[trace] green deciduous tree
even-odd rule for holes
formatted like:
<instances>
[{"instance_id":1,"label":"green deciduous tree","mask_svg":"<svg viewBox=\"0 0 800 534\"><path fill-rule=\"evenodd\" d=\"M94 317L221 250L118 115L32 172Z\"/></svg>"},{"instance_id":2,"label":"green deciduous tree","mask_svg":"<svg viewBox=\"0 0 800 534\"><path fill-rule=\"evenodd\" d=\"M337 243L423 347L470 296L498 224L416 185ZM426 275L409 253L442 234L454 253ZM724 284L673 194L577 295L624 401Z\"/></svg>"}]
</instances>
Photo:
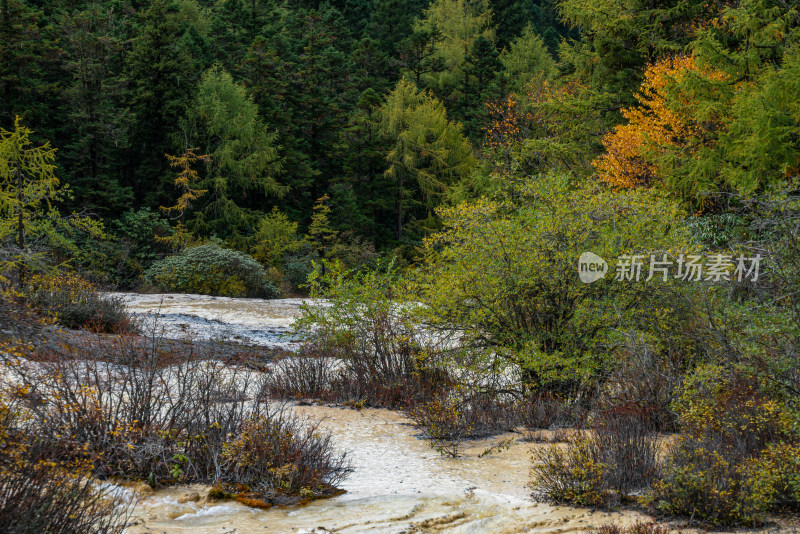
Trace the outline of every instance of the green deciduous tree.
<instances>
[{"instance_id":1,"label":"green deciduous tree","mask_svg":"<svg viewBox=\"0 0 800 534\"><path fill-rule=\"evenodd\" d=\"M643 191L618 193L590 184L573 187L567 175L544 175L522 182L513 202L481 200L440 210L444 229L424 241L422 267L415 272L416 293L411 297L423 303L424 322L436 329L460 332L462 345L482 355L478 362L495 372L505 369L522 373L522 378L533 387L561 387L594 377L610 363L604 358L612 342L613 328L630 321L646 329L664 329L673 305L656 286L667 287L668 282L645 281L646 269L639 280L614 281L614 258L624 254L644 254L654 250L673 253L690 246L688 232L681 226L682 210L662 194ZM578 257L585 252L593 252L609 262L606 278L587 285L578 277Z\"/></svg>"}]
</instances>

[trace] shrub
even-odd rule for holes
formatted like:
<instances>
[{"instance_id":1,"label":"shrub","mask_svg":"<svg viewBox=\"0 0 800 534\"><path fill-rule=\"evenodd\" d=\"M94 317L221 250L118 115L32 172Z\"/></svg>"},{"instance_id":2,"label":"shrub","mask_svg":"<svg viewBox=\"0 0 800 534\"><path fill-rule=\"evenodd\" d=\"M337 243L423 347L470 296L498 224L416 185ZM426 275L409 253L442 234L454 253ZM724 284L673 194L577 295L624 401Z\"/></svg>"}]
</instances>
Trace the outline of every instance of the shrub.
<instances>
[{"instance_id":1,"label":"shrub","mask_svg":"<svg viewBox=\"0 0 800 534\"><path fill-rule=\"evenodd\" d=\"M557 418L567 416L562 403L551 395L530 396L498 386L498 378L481 372L471 373L469 352L460 350L452 332L427 331L419 323L418 304L404 301L402 280L394 265L382 265L374 271L348 271L339 262L319 264L310 279L311 296L327 299L325 305L306 306L296 327L306 334L306 343L302 351L294 357L276 362L270 392L279 397L310 397L360 406L369 405L401 409L422 429L435 448L448 455L457 456L460 441L506 431L531 422L547 422L547 427Z\"/></svg>"},{"instance_id":2,"label":"shrub","mask_svg":"<svg viewBox=\"0 0 800 534\"><path fill-rule=\"evenodd\" d=\"M174 232L168 221L159 214L147 208L136 210L128 210L117 220L111 222L109 226L113 233L107 240L85 240L81 243L91 254L87 261L83 261L78 270L83 273L89 272L93 275L92 280L97 280L115 287L130 288L139 283L142 275L153 263L172 252L172 247L165 239L172 236Z\"/></svg>"},{"instance_id":3,"label":"shrub","mask_svg":"<svg viewBox=\"0 0 800 534\"><path fill-rule=\"evenodd\" d=\"M624 527L611 523L603 525L591 534L670 534L671 529L663 526L660 526L653 522L648 522L638 521L631 525ZM679 534L679 531L673 534Z\"/></svg>"},{"instance_id":4,"label":"shrub","mask_svg":"<svg viewBox=\"0 0 800 534\"><path fill-rule=\"evenodd\" d=\"M592 444L595 456L606 466L605 483L607 487L623 495L648 487L659 471L659 444L654 430L649 411L640 407L636 404L630 403L602 409L593 422Z\"/></svg>"},{"instance_id":5,"label":"shrub","mask_svg":"<svg viewBox=\"0 0 800 534\"><path fill-rule=\"evenodd\" d=\"M643 254L663 250L693 250L680 206L654 190L614 192L590 183L577 186L565 175L542 175L516 188L513 201L480 199L441 210L442 230L426 238L420 251L425 263L413 271L417 301L424 304L425 322L439 330L458 330L461 345L470 349L488 367L502 361L522 373L522 379L532 389L564 394L607 374L614 361L610 361L608 348L617 326L644 317L658 317L658 324L647 325L654 332L664 332L666 323L673 320L672 303L661 297L643 277L637 281L615 282L613 272L589 285L582 282L576 273L576 258L590 251L611 262L622 254Z\"/></svg>"},{"instance_id":6,"label":"shrub","mask_svg":"<svg viewBox=\"0 0 800 534\"><path fill-rule=\"evenodd\" d=\"M442 365L441 354L422 334L413 320L411 308L396 300L396 285L399 274L391 264L372 271L350 273L338 263L320 263L313 273L309 283L312 296L328 299L325 306L314 305L304 306L296 327L306 334L306 345L302 357L327 358L341 362L340 370L324 373L328 384L317 389L329 391L331 400L363 402L374 405L392 408L405 406L420 398L432 398L434 393L448 385L448 376ZM293 369L299 372L302 368L295 365Z\"/></svg>"},{"instance_id":7,"label":"shrub","mask_svg":"<svg viewBox=\"0 0 800 534\"><path fill-rule=\"evenodd\" d=\"M534 496L552 501L579 505L608 506L630 492L647 488L659 471L659 448L657 438L647 412L634 404L605 407L595 417L590 431L568 441L564 447L555 445L543 450L534 450L534 465L531 473Z\"/></svg>"},{"instance_id":8,"label":"shrub","mask_svg":"<svg viewBox=\"0 0 800 534\"><path fill-rule=\"evenodd\" d=\"M558 424L567 424L572 418L569 408L563 399L554 395L550 392L546 392L539 394L531 395L518 407L518 412L521 424L531 429L548 429Z\"/></svg>"},{"instance_id":9,"label":"shrub","mask_svg":"<svg viewBox=\"0 0 800 534\"><path fill-rule=\"evenodd\" d=\"M123 504L108 490L98 489L90 479L78 477L56 467L26 462L0 473L0 522L3 526L3 532L9 534L36 534L40 533L67 534L78 532L90 532L100 534L125 532L126 517Z\"/></svg>"},{"instance_id":10,"label":"shrub","mask_svg":"<svg viewBox=\"0 0 800 534\"><path fill-rule=\"evenodd\" d=\"M601 396L606 404L635 405L646 411L648 422L655 431L677 431L677 416L672 405L677 396L677 390L686 371L676 358L659 351L655 346L647 341L643 335L628 331L623 334L622 346L617 350L620 356L618 364L611 372L604 384Z\"/></svg>"},{"instance_id":11,"label":"shrub","mask_svg":"<svg viewBox=\"0 0 800 534\"><path fill-rule=\"evenodd\" d=\"M5 375L24 387L24 407L28 414L27 426L35 431L48 451L47 460L58 463L88 462L95 477L103 478L112 476L149 482L152 486L195 482L220 484L226 492L266 504L292 502L300 498L319 497L336 493L334 486L349 472L343 455L335 453L330 437L319 431L315 424L293 417L285 407L272 405L264 394L264 375L260 372L216 362L211 348L201 353L193 348L169 345L158 338L129 337L101 338L81 346L46 348L26 354L39 360L38 366L30 366L18 358L6 357Z\"/></svg>"},{"instance_id":12,"label":"shrub","mask_svg":"<svg viewBox=\"0 0 800 534\"><path fill-rule=\"evenodd\" d=\"M611 503L612 497L606 483L606 476L608 466L597 461L595 444L591 438L586 436L579 436L571 439L566 447L555 445L540 449L534 448L532 452L533 465L531 469L531 482L529 486L535 499L585 506L605 507Z\"/></svg>"},{"instance_id":13,"label":"shrub","mask_svg":"<svg viewBox=\"0 0 800 534\"><path fill-rule=\"evenodd\" d=\"M70 465L71 469L54 465L48 461L46 444L36 432L30 432L22 412L18 409L6 389L0 398L0 487L0 522L3 526L3 532L10 534L35 534L39 533L70 534L77 532L90 532L100 534L124 533L129 506L110 490L99 487L81 470L82 464Z\"/></svg>"},{"instance_id":14,"label":"shrub","mask_svg":"<svg viewBox=\"0 0 800 534\"><path fill-rule=\"evenodd\" d=\"M515 430L521 426L533 427L541 424L549 427L559 418L568 417L567 410L562 402L548 396L530 396L517 399L504 392L485 390L476 385L459 383L450 377L446 383L448 387L438 392L430 387L426 390L434 397L419 397L412 403L404 407L405 413L417 426L423 430L432 447L443 454L453 457L458 457L460 447L464 440L482 437Z\"/></svg>"},{"instance_id":15,"label":"shrub","mask_svg":"<svg viewBox=\"0 0 800 534\"><path fill-rule=\"evenodd\" d=\"M458 457L461 444L464 439L471 436L473 429L469 416L454 398L441 396L412 407L408 411L409 417L419 426L424 428L432 448L444 455L452 457Z\"/></svg>"},{"instance_id":16,"label":"shrub","mask_svg":"<svg viewBox=\"0 0 800 534\"><path fill-rule=\"evenodd\" d=\"M304 286L313 271L313 263L321 258L318 253L309 243L302 243L296 250L286 255L284 259L285 265L284 269L286 278L293 288L298 289Z\"/></svg>"},{"instance_id":17,"label":"shrub","mask_svg":"<svg viewBox=\"0 0 800 534\"><path fill-rule=\"evenodd\" d=\"M682 438L679 444L670 451L663 478L655 482L646 502L659 512L665 514L691 517L696 520L714 525L755 525L760 523L769 507L770 491L757 487L746 462L741 462L716 441Z\"/></svg>"},{"instance_id":18,"label":"shrub","mask_svg":"<svg viewBox=\"0 0 800 534\"><path fill-rule=\"evenodd\" d=\"M256 496L272 495L272 500L281 503L280 497L290 499L294 496L316 496L330 494L336 485L343 480L347 472L344 457L333 455L330 435L320 435L317 422L302 421L282 410L273 409L266 414L248 419L241 426L239 435L224 444L221 456L225 471L220 478L239 487L244 486ZM320 466L326 468L329 474L324 478L319 475Z\"/></svg>"},{"instance_id":19,"label":"shrub","mask_svg":"<svg viewBox=\"0 0 800 534\"><path fill-rule=\"evenodd\" d=\"M278 290L269 278L265 268L247 254L229 249L224 249L212 244L188 248L176 255L168 257L153 264L145 273L144 280L163 291L206 294L219 296L275 298L278 294Z\"/></svg>"},{"instance_id":20,"label":"shrub","mask_svg":"<svg viewBox=\"0 0 800 534\"><path fill-rule=\"evenodd\" d=\"M757 377L741 369L708 366L699 369L688 379L676 404L682 426L683 435L668 454L663 474L647 496L646 503L660 513L691 517L698 521L717 526L728 525L757 525L763 522L768 512L780 506L796 506L799 501L797 469L798 440L795 417L778 398L764 390Z\"/></svg>"},{"instance_id":21,"label":"shrub","mask_svg":"<svg viewBox=\"0 0 800 534\"><path fill-rule=\"evenodd\" d=\"M2 276L0 276L0 349L6 343L29 343L38 341L42 332L45 321L33 311L25 300L15 291L4 287Z\"/></svg>"},{"instance_id":22,"label":"shrub","mask_svg":"<svg viewBox=\"0 0 800 534\"><path fill-rule=\"evenodd\" d=\"M29 280L29 302L38 312L51 317L56 322L69 328L79 328L86 327L98 332L114 332L118 333L134 331L134 327L127 314L122 300L116 297L99 294L95 287L75 273L65 272L58 272L53 274L35 275Z\"/></svg>"}]
</instances>

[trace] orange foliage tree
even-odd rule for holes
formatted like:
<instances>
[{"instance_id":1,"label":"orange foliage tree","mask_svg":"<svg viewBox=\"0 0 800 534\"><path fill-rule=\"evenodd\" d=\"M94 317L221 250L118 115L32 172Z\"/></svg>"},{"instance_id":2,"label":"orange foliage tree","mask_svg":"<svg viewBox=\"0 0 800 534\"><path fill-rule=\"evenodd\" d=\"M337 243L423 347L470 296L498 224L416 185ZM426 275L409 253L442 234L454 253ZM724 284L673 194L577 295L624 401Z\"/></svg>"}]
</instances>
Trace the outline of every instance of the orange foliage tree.
<instances>
[{"instance_id":1,"label":"orange foliage tree","mask_svg":"<svg viewBox=\"0 0 800 534\"><path fill-rule=\"evenodd\" d=\"M660 60L648 68L639 92L636 96L639 105L622 110L623 117L627 120L627 124L617 126L602 138L605 152L593 162L600 179L616 187L625 188L651 184L664 178L672 154L682 158L694 158L700 148L715 143L715 134L720 125L720 117L712 110L703 110L695 81L700 81L705 88L727 80L727 75L718 70L698 65L694 56L678 56Z\"/></svg>"}]
</instances>

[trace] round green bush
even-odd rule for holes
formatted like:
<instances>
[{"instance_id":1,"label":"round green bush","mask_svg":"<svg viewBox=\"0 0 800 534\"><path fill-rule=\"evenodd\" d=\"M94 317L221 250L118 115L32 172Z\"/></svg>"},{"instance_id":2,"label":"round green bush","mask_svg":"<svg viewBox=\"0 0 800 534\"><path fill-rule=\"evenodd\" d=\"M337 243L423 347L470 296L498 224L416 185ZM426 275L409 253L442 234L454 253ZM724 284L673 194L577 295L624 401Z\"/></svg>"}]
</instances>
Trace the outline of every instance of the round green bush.
<instances>
[{"instance_id":1,"label":"round green bush","mask_svg":"<svg viewBox=\"0 0 800 534\"><path fill-rule=\"evenodd\" d=\"M267 273L263 266L247 254L210 244L187 248L180 253L156 262L144 273L145 281L163 291L204 294L217 296L273 298L278 296L279 292L275 285L269 281Z\"/></svg>"}]
</instances>

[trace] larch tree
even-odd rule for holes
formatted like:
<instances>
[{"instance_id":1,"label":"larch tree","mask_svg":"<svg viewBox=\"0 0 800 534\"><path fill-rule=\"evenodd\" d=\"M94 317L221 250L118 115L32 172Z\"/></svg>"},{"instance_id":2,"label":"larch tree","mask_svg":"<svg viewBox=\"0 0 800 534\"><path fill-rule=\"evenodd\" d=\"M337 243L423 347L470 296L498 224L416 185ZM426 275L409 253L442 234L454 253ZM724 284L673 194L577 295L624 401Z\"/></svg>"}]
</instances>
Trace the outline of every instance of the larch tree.
<instances>
[{"instance_id":1,"label":"larch tree","mask_svg":"<svg viewBox=\"0 0 800 534\"><path fill-rule=\"evenodd\" d=\"M635 97L639 104L621 111L628 124L619 125L602 140L606 151L594 163L600 179L616 187L627 188L666 180L682 160L691 159L706 145L714 143L721 119L712 112L704 114L698 105L697 92L686 85L725 83L728 75L712 68L700 67L693 56L678 56L659 61L647 69L640 91ZM712 187L713 175L702 177L695 173L692 183L678 183L670 185L688 194Z\"/></svg>"},{"instance_id":2,"label":"larch tree","mask_svg":"<svg viewBox=\"0 0 800 534\"><path fill-rule=\"evenodd\" d=\"M75 215L64 219L54 205L68 194L67 189L55 175L56 168L55 159L56 149L51 147L49 141L37 146L31 139L32 131L23 125L20 118L16 117L13 130L0 129L0 246L6 251L0 258L0 275L16 268L20 282L24 282L25 272L38 258L40 249L75 248L60 230L67 226L77 227L94 236L102 236L101 226L85 217Z\"/></svg>"},{"instance_id":3,"label":"larch tree","mask_svg":"<svg viewBox=\"0 0 800 534\"><path fill-rule=\"evenodd\" d=\"M503 74L508 90L518 94L524 94L533 78L548 79L553 78L557 72L557 64L549 52L542 38L533 31L532 27L528 25L520 36L511 43L509 47L501 53L499 59L504 68Z\"/></svg>"},{"instance_id":4,"label":"larch tree","mask_svg":"<svg viewBox=\"0 0 800 534\"><path fill-rule=\"evenodd\" d=\"M429 72L422 76L425 86L431 88L448 104L459 99L461 84L464 78L464 61L476 40L482 37L493 44L495 36L495 31L492 21L492 14L488 0L434 0L424 12L422 17L416 24L415 31L438 32L442 38L436 45L436 57L440 58L444 64L444 69L439 72Z\"/></svg>"},{"instance_id":5,"label":"larch tree","mask_svg":"<svg viewBox=\"0 0 800 534\"><path fill-rule=\"evenodd\" d=\"M384 173L394 181L396 239L401 240L410 217L419 220L425 216L430 217L433 209L439 204L450 186L467 177L473 168L475 161L469 142L463 135L461 124L447 119L445 108L442 103L427 92L418 90L413 84L405 80L401 80L387 98L380 112L381 130L392 140L386 158L388 168Z\"/></svg>"},{"instance_id":6,"label":"larch tree","mask_svg":"<svg viewBox=\"0 0 800 534\"><path fill-rule=\"evenodd\" d=\"M257 107L243 85L234 82L230 74L218 66L214 66L202 76L190 114L193 137L203 152L211 155L211 163L204 179L199 182L199 187L209 190L203 206L198 208L189 222L190 229L208 235L216 235L221 238L240 238L252 228L261 216L260 209L267 198L281 196L287 189L276 181L275 177L280 168L275 133L269 132L259 117Z\"/></svg>"},{"instance_id":7,"label":"larch tree","mask_svg":"<svg viewBox=\"0 0 800 534\"><path fill-rule=\"evenodd\" d=\"M165 237L155 236L158 240L180 248L193 241L193 237L184 224L186 216L198 199L207 193L208 189L200 189L198 185L200 178L199 173L192 167L199 162L209 164L212 158L207 154L195 154L196 148L187 147L181 155L165 155L173 169L179 171L174 181L175 187L181 192L174 206L161 206L160 210L168 216L177 220L177 225L173 234Z\"/></svg>"}]
</instances>

